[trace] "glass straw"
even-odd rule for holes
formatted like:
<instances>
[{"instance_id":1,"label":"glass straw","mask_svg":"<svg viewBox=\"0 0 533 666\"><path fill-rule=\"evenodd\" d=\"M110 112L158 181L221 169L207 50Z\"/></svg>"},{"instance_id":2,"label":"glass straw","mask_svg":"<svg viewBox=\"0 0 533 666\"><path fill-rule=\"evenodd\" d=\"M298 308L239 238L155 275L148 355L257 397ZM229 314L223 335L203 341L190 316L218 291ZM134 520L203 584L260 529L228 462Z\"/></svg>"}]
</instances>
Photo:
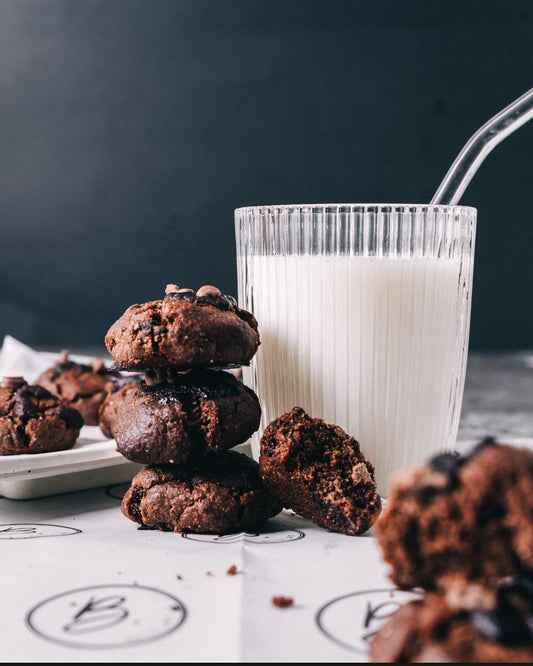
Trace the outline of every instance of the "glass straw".
<instances>
[{"instance_id":1,"label":"glass straw","mask_svg":"<svg viewBox=\"0 0 533 666\"><path fill-rule=\"evenodd\" d=\"M528 121L533 118L533 87L494 116L475 132L460 152L431 200L431 204L456 205L477 170L488 154L505 138Z\"/></svg>"}]
</instances>

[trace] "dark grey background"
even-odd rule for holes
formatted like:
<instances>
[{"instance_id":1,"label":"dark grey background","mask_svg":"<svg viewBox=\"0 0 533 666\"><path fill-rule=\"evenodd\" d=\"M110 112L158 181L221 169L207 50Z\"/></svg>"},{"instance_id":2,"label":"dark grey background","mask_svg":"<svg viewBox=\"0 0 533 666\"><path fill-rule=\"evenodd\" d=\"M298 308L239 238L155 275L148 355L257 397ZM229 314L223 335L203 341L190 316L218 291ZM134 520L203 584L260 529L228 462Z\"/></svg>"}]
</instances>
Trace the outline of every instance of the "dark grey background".
<instances>
[{"instance_id":1,"label":"dark grey background","mask_svg":"<svg viewBox=\"0 0 533 666\"><path fill-rule=\"evenodd\" d=\"M233 210L250 204L312 202L428 202L463 144L478 127L533 85L533 1L521 0L0 0L0 336L8 333L33 346L44 348L99 349L108 326L132 303L159 298L168 281L196 288L208 282L237 295ZM499 145L486 160L460 201L479 208L470 349L533 349L533 269L530 262L532 243L533 125L531 121Z\"/></svg>"}]
</instances>

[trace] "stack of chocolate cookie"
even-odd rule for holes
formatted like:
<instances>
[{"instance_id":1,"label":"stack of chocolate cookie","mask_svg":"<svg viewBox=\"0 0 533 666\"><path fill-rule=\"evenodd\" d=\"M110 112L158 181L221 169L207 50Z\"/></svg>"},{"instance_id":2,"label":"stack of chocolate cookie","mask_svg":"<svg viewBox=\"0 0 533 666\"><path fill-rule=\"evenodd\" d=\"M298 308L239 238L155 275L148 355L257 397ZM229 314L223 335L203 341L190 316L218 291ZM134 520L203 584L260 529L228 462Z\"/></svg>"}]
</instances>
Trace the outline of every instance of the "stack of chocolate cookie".
<instances>
[{"instance_id":1,"label":"stack of chocolate cookie","mask_svg":"<svg viewBox=\"0 0 533 666\"><path fill-rule=\"evenodd\" d=\"M133 305L109 328L104 342L119 371L144 372L144 379L116 396L109 430L116 442L117 451L129 460L146 465L134 478L123 499L122 510L126 517L142 525L169 531L227 533L251 529L282 510L281 504L262 483L257 462L248 456L231 449L247 440L259 427L261 410L257 395L235 377L231 370L248 364L260 345L257 322L252 314L238 307L234 298L209 285L195 291L168 284L163 299Z\"/></svg>"}]
</instances>

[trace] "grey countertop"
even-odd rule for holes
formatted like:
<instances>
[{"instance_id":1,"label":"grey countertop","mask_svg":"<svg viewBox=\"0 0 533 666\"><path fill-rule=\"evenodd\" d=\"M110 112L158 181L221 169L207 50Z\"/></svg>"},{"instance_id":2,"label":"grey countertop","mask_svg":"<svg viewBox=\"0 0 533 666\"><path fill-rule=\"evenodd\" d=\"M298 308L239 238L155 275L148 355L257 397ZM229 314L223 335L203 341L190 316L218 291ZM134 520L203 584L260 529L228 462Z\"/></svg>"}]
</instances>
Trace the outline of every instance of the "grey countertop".
<instances>
[{"instance_id":1,"label":"grey countertop","mask_svg":"<svg viewBox=\"0 0 533 666\"><path fill-rule=\"evenodd\" d=\"M470 352L468 359L465 388L458 436L458 440L473 440L487 436L493 436L497 438L533 438L533 352L492 353Z\"/></svg>"}]
</instances>

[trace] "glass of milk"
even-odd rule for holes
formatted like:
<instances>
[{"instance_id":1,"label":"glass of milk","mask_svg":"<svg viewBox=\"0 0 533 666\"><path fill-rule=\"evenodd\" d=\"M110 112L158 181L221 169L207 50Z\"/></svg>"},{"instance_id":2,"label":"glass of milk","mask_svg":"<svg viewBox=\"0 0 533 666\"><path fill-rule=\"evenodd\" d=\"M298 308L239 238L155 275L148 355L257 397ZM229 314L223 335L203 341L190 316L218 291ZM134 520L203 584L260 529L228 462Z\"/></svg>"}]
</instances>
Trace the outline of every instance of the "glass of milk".
<instances>
[{"instance_id":1,"label":"glass of milk","mask_svg":"<svg viewBox=\"0 0 533 666\"><path fill-rule=\"evenodd\" d=\"M473 207L417 204L313 204L305 205L272 205L237 208L235 215L239 305L256 315L262 344L248 367L243 368L243 381L257 393L262 407L262 424L251 440L252 455L258 459L260 436L269 422L298 405L310 415L338 425L358 440L365 457L373 464L380 494L386 495L391 475L396 469L425 461L437 453L452 451L455 447L465 379L471 307L474 250L477 210Z\"/></svg>"}]
</instances>

